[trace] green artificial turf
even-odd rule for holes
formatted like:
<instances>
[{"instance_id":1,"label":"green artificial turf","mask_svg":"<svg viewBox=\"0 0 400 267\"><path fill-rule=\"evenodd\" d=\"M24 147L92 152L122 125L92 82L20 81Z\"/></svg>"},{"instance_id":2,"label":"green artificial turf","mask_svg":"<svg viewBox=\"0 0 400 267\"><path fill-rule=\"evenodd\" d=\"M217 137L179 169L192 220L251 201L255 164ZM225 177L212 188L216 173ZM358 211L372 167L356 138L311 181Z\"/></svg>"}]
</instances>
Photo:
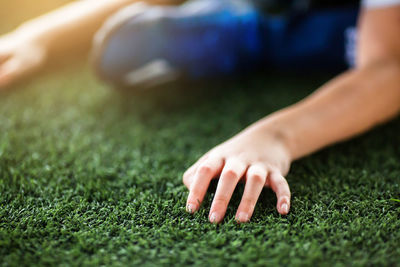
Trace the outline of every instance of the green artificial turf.
<instances>
[{"instance_id":1,"label":"green artificial turf","mask_svg":"<svg viewBox=\"0 0 400 267\"><path fill-rule=\"evenodd\" d=\"M400 266L400 204L395 200L400 198L400 123L399 119L351 141L331 147L294 163L287 178L293 194L291 214L283 218L275 211L275 197L268 188L263 192L251 223L239 225L233 220L243 187L236 191L223 223L217 226L208 223L207 216L215 185L214 183L199 213L193 216L185 213L186 190L181 181L181 175L199 156L252 122L307 95L326 79L320 78L256 74L246 78L224 81L211 81L196 85L174 85L157 92L128 95L122 95L97 81L86 65L79 65L48 74L15 88L12 93L0 94L0 262L3 266L64 265L113 265L117 266L136 265L250 265L353 265ZM17 20L10 22L1 16L3 30L10 29ZM46 1L49 6L66 1ZM30 3L26 0L20 0L15 3Z\"/></svg>"}]
</instances>

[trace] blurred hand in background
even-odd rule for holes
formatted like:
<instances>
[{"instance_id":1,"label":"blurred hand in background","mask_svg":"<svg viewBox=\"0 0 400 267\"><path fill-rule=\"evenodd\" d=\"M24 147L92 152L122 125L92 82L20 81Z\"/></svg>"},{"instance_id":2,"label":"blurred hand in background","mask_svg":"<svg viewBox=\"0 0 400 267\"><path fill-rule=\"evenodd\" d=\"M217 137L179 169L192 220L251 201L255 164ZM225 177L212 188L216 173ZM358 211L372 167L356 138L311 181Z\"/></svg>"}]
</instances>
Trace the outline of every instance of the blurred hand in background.
<instances>
[{"instance_id":1,"label":"blurred hand in background","mask_svg":"<svg viewBox=\"0 0 400 267\"><path fill-rule=\"evenodd\" d=\"M5 88L17 81L21 80L24 77L32 74L43 66L46 60L47 50L46 52L46 47L33 37L25 36L21 33L13 32L0 38L0 89Z\"/></svg>"},{"instance_id":2,"label":"blurred hand in background","mask_svg":"<svg viewBox=\"0 0 400 267\"><path fill-rule=\"evenodd\" d=\"M84 49L88 51L94 35L108 17L115 12L126 5L138 2L137 0L84 0L82 1L74 1L58 9L39 17L24 23L12 32L0 37L0 90L11 85L25 77L30 75L42 68L48 58L53 58L62 55L69 55L75 51ZM182 0L146 0L145 2L156 4L179 4Z\"/></svg>"}]
</instances>

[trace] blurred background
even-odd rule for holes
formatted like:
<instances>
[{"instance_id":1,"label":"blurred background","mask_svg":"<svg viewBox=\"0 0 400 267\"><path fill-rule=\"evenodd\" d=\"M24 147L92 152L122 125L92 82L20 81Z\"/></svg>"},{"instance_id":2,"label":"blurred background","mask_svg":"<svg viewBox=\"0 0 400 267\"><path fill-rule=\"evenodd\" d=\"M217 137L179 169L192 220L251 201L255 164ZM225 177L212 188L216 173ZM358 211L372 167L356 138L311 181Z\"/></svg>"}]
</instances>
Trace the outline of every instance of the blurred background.
<instances>
[{"instance_id":1,"label":"blurred background","mask_svg":"<svg viewBox=\"0 0 400 267\"><path fill-rule=\"evenodd\" d=\"M6 0L2 0L0 4L1 5L0 14L0 31L2 34L6 33L11 30L12 30L26 20L30 19L42 14L62 5L73 1L69 0L39 0L35 1L23 0L16 0L10 1Z\"/></svg>"}]
</instances>

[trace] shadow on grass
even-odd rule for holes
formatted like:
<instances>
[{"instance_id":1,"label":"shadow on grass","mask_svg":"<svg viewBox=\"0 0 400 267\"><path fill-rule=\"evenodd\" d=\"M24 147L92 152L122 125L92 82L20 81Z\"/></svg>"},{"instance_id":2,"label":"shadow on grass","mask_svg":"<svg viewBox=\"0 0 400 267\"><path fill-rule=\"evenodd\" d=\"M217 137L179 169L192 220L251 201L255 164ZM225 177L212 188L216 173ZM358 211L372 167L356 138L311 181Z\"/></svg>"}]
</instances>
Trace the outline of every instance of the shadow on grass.
<instances>
[{"instance_id":1,"label":"shadow on grass","mask_svg":"<svg viewBox=\"0 0 400 267\"><path fill-rule=\"evenodd\" d=\"M112 105L120 107L120 112L121 116L129 116L134 114L144 121L151 116L157 116L161 114L180 113L184 113L195 108L207 110L219 107L218 103L232 100L232 105L240 106L248 106L244 109L252 110L264 115L293 103L301 99L310 93L327 79L327 75L317 75L312 83L305 76L295 75L289 76L282 73L273 72L266 74L261 71L257 72L240 75L218 78L211 78L193 81L187 80L182 80L148 89L134 88L113 88L118 92L112 95L112 98L106 99L104 103L99 103L97 111L103 110L105 105ZM266 102L263 106L263 101Z\"/></svg>"}]
</instances>

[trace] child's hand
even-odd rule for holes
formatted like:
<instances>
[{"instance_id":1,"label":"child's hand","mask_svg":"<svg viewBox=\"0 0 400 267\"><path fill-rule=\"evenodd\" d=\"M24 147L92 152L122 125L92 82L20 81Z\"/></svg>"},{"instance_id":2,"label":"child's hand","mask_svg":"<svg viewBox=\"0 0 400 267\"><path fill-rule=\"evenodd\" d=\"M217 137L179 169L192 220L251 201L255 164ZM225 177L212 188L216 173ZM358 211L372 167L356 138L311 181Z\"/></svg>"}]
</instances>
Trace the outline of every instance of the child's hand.
<instances>
[{"instance_id":1,"label":"child's hand","mask_svg":"<svg viewBox=\"0 0 400 267\"><path fill-rule=\"evenodd\" d=\"M218 223L223 220L228 204L236 186L241 178L246 182L242 199L236 214L236 220L240 222L245 222L249 221L252 215L259 196L264 186L268 186L276 193L277 199L277 209L280 214L285 215L289 212L290 206L290 190L287 181L283 176L287 174L291 162L289 154L284 144L277 135L273 136L269 131L256 126L245 131L224 143L211 150L201 158L191 167L187 170L183 176L183 182L190 191L187 201L187 210L192 213L198 210L201 203L206 193L211 180L216 177L220 176L216 192L211 207L208 219L212 222Z\"/></svg>"},{"instance_id":2,"label":"child's hand","mask_svg":"<svg viewBox=\"0 0 400 267\"><path fill-rule=\"evenodd\" d=\"M46 49L33 39L12 33L11 34L0 37L0 90L14 83L31 74L43 66L46 58Z\"/></svg>"}]
</instances>

